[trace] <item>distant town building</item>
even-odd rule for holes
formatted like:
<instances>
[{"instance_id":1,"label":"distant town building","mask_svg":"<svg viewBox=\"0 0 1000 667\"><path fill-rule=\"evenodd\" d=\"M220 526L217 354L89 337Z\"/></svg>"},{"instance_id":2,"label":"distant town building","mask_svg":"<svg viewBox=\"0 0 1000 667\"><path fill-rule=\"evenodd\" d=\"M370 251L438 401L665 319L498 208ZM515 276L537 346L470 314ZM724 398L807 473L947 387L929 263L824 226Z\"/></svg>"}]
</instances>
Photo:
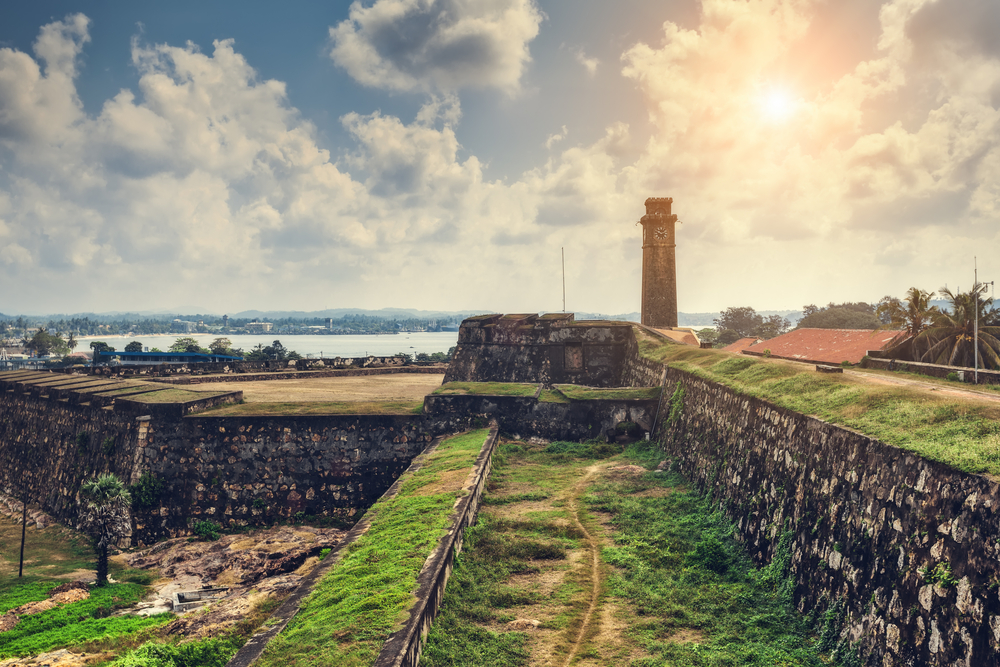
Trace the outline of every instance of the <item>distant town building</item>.
<instances>
[{"instance_id":1,"label":"distant town building","mask_svg":"<svg viewBox=\"0 0 1000 667\"><path fill-rule=\"evenodd\" d=\"M196 332L197 327L197 322L187 321L178 319L174 319L171 324L171 332L188 333Z\"/></svg>"},{"instance_id":2,"label":"distant town building","mask_svg":"<svg viewBox=\"0 0 1000 667\"><path fill-rule=\"evenodd\" d=\"M333 322L332 318L326 318L325 321L325 325L326 329L331 330L333 329Z\"/></svg>"},{"instance_id":3,"label":"distant town building","mask_svg":"<svg viewBox=\"0 0 1000 667\"><path fill-rule=\"evenodd\" d=\"M229 327L229 320L228 315L224 315L222 318L223 325L224 329Z\"/></svg>"},{"instance_id":4,"label":"distant town building","mask_svg":"<svg viewBox=\"0 0 1000 667\"><path fill-rule=\"evenodd\" d=\"M272 331L273 324L269 322L262 322L254 321L246 324L247 331L254 333L267 333Z\"/></svg>"}]
</instances>

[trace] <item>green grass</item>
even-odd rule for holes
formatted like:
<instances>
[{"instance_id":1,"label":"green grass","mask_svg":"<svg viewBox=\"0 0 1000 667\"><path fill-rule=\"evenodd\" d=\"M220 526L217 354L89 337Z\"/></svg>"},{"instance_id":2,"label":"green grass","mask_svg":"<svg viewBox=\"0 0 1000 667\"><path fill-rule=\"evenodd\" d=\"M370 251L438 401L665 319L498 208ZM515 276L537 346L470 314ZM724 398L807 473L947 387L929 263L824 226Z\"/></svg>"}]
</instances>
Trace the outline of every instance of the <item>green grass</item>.
<instances>
[{"instance_id":1,"label":"green grass","mask_svg":"<svg viewBox=\"0 0 1000 667\"><path fill-rule=\"evenodd\" d=\"M597 388L566 384L555 385L556 389L572 400L616 400L655 399L659 398L660 387L636 388Z\"/></svg>"},{"instance_id":2,"label":"green grass","mask_svg":"<svg viewBox=\"0 0 1000 667\"><path fill-rule=\"evenodd\" d=\"M145 595L147 589L142 585L122 583L91 589L89 599L59 606L40 613L20 617L20 622L12 629L0 634L0 658L34 655L55 649L135 632L151 626L161 625L174 619L170 613L146 617L129 615L121 616L107 616L113 610L133 605ZM36 594L43 589L47 592L54 584L29 583L26 590L18 585L0 597L0 607L10 608L9 600L23 599L26 594L39 599Z\"/></svg>"},{"instance_id":3,"label":"green grass","mask_svg":"<svg viewBox=\"0 0 1000 667\"><path fill-rule=\"evenodd\" d=\"M129 399L144 403L183 403L196 400L203 399L223 394L229 392L198 392L180 389L166 389L138 395Z\"/></svg>"},{"instance_id":4,"label":"green grass","mask_svg":"<svg viewBox=\"0 0 1000 667\"><path fill-rule=\"evenodd\" d=\"M554 389L543 389L540 394L538 399L540 403L560 403L567 404L571 402L563 393Z\"/></svg>"},{"instance_id":5,"label":"green grass","mask_svg":"<svg viewBox=\"0 0 1000 667\"><path fill-rule=\"evenodd\" d=\"M365 401L361 402L305 402L301 403L279 402L254 402L219 406L199 413L200 416L259 416L282 415L340 415L361 414L366 415L421 414L423 407L423 401Z\"/></svg>"},{"instance_id":6,"label":"green grass","mask_svg":"<svg viewBox=\"0 0 1000 667\"><path fill-rule=\"evenodd\" d=\"M408 618L409 610L415 601L416 579L427 557L446 531L462 484L480 452L489 431L483 429L447 439L430 455L419 470L404 477L400 492L396 497L376 503L365 516L371 523L369 530L347 549L340 561L319 582L289 626L270 643L257 665L264 667L334 664L351 667L371 665L386 640Z\"/></svg>"},{"instance_id":7,"label":"green grass","mask_svg":"<svg viewBox=\"0 0 1000 667\"><path fill-rule=\"evenodd\" d=\"M850 374L820 374L810 365L781 360L742 356L658 341L640 332L640 352L643 356L729 387L744 395L760 398L787 409L851 428L887 443L966 472L1000 476L1000 402L985 396L956 397L934 391L933 386L921 387L881 384L867 377Z\"/></svg>"},{"instance_id":8,"label":"green grass","mask_svg":"<svg viewBox=\"0 0 1000 667\"><path fill-rule=\"evenodd\" d=\"M733 527L716 510L711 500L688 489L684 479L674 474L651 473L593 481L584 495L584 524L595 530L594 512L611 518L611 543L600 552L606 574L604 599L624 610L625 642L635 647L633 660L607 661L609 655L629 655L629 649L608 649L604 663L637 667L814 666L829 664L819 650L806 619L792 608L787 553L765 569L756 569L732 535ZM571 634L580 621L580 599L586 599L587 584L568 575L551 596L539 596L530 586L512 587L512 577L538 572L538 561L564 559L568 549L582 546L582 533L560 512L531 512L519 519L501 518L491 507L558 496L578 481L586 468L609 454L593 443L554 443L543 449L512 442L499 448L479 524L466 531L463 551L457 560L440 610L421 657L420 667L522 666L531 663L529 636L521 632L488 630L514 619L509 609L522 606L517 615L531 617L531 605L561 603L566 609L543 627ZM662 453L643 441L616 455L615 464L637 464L650 469L661 459ZM591 637L578 655L600 661L601 639ZM507 494L506 488L520 489L527 485L545 491Z\"/></svg>"},{"instance_id":9,"label":"green grass","mask_svg":"<svg viewBox=\"0 0 1000 667\"><path fill-rule=\"evenodd\" d=\"M432 394L441 395L476 395L499 396L534 396L538 388L538 384L518 383L484 382L449 382L436 389Z\"/></svg>"},{"instance_id":10,"label":"green grass","mask_svg":"<svg viewBox=\"0 0 1000 667\"><path fill-rule=\"evenodd\" d=\"M731 538L735 527L718 511L711 499L688 488L686 480L677 474L649 474L596 484L585 499L592 510L611 514L613 545L603 548L602 559L614 568L607 582L608 594L635 614L627 633L651 656L635 663L644 667L664 666L679 667L714 665L823 665L806 621L792 606L793 583L788 572L790 553L787 545L768 567L756 570L740 545ZM625 458L650 468L663 454L644 442L631 446ZM670 638L682 636L697 639L680 643ZM660 488L670 492L650 494L650 490Z\"/></svg>"}]
</instances>

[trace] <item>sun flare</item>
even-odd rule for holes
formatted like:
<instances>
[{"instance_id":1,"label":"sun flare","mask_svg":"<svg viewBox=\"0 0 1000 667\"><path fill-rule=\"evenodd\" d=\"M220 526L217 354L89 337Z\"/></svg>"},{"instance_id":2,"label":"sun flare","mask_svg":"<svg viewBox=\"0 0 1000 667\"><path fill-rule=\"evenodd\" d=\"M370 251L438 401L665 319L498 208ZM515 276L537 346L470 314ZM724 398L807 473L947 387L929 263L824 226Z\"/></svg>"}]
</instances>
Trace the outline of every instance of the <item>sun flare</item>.
<instances>
[{"instance_id":1,"label":"sun flare","mask_svg":"<svg viewBox=\"0 0 1000 667\"><path fill-rule=\"evenodd\" d=\"M772 122L778 123L787 121L793 114L796 106L796 102L792 96L787 90L775 88L767 91L761 96L760 104L763 116L768 120Z\"/></svg>"}]
</instances>

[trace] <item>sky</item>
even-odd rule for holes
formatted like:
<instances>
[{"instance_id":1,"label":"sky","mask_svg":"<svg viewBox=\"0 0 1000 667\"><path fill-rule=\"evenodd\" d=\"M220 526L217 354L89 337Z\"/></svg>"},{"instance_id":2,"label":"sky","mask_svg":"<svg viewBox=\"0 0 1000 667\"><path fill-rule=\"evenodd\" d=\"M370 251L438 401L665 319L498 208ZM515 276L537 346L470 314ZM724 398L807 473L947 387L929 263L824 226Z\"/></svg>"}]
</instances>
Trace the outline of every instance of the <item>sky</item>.
<instances>
[{"instance_id":1,"label":"sky","mask_svg":"<svg viewBox=\"0 0 1000 667\"><path fill-rule=\"evenodd\" d=\"M977 257L980 281L1000 280L1000 6L995 0L618 0L366 0L362 2L62 2L39 0L0 8L0 313L15 314L166 310L197 312L399 307L506 312L562 310L562 255L565 251L566 309L613 314L639 310L643 201L648 197L673 196L677 230L678 303L683 312L709 312L746 304L762 311L904 295L908 287L969 289Z\"/></svg>"}]
</instances>

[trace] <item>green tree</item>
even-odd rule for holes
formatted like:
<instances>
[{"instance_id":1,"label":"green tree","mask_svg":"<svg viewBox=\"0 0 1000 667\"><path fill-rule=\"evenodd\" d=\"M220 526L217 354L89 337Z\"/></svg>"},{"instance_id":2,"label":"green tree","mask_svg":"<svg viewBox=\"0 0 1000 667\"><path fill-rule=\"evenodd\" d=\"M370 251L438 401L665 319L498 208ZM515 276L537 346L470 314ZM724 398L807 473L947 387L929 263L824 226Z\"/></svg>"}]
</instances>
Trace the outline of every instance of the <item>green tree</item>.
<instances>
[{"instance_id":1,"label":"green tree","mask_svg":"<svg viewBox=\"0 0 1000 667\"><path fill-rule=\"evenodd\" d=\"M176 339L169 349L170 352L181 352L208 353L208 350L202 349L195 339L188 337L182 337Z\"/></svg>"},{"instance_id":2,"label":"green tree","mask_svg":"<svg viewBox=\"0 0 1000 667\"><path fill-rule=\"evenodd\" d=\"M78 346L78 342L73 333L71 332L67 341L67 347L72 351Z\"/></svg>"},{"instance_id":3,"label":"green tree","mask_svg":"<svg viewBox=\"0 0 1000 667\"><path fill-rule=\"evenodd\" d=\"M102 341L93 341L90 343L90 347L94 352L95 354L107 352L114 352L115 348L110 346L106 343Z\"/></svg>"},{"instance_id":4,"label":"green tree","mask_svg":"<svg viewBox=\"0 0 1000 667\"><path fill-rule=\"evenodd\" d=\"M797 328L850 329L874 330L881 325L872 305L862 302L852 303L848 302L840 304L829 303L825 308L818 308L814 305L808 305L804 307L804 317L797 323Z\"/></svg>"},{"instance_id":5,"label":"green tree","mask_svg":"<svg viewBox=\"0 0 1000 667\"><path fill-rule=\"evenodd\" d=\"M143 346L141 342L133 341L125 346L124 351L129 352L143 352Z\"/></svg>"},{"instance_id":6,"label":"green tree","mask_svg":"<svg viewBox=\"0 0 1000 667\"><path fill-rule=\"evenodd\" d=\"M979 367L991 369L1000 369L1000 326L991 324L997 316L997 310L990 308L993 299L985 298L986 285L978 283L968 292L955 294L945 287L939 290L949 303L950 308L940 312L934 318L933 323L916 337L913 342L914 357L919 361L938 364L969 367L974 365L976 356L975 340L976 336L975 327L977 316L979 321L978 336Z\"/></svg>"},{"instance_id":7,"label":"green tree","mask_svg":"<svg viewBox=\"0 0 1000 667\"><path fill-rule=\"evenodd\" d=\"M49 334L43 326L27 343L26 348L34 350L38 356L45 356L51 353L60 354L64 355L69 353L69 349L64 340L60 336Z\"/></svg>"},{"instance_id":8,"label":"green tree","mask_svg":"<svg viewBox=\"0 0 1000 667\"><path fill-rule=\"evenodd\" d=\"M717 328L720 332L727 329L731 330L737 333L739 338L752 336L754 331L764 323L764 319L751 307L730 307L725 310L720 312L720 317L713 320Z\"/></svg>"},{"instance_id":9,"label":"green tree","mask_svg":"<svg viewBox=\"0 0 1000 667\"><path fill-rule=\"evenodd\" d=\"M935 296L935 292L927 292L915 287L911 287L903 301L893 297L886 297L881 300L876 310L876 315L882 324L880 328L905 330L909 336L915 337L930 326L936 317L940 315L939 308L930 305L930 300Z\"/></svg>"},{"instance_id":10,"label":"green tree","mask_svg":"<svg viewBox=\"0 0 1000 667\"><path fill-rule=\"evenodd\" d=\"M210 351L215 354L222 355L226 355L231 353L231 341L227 338L216 338L209 346Z\"/></svg>"},{"instance_id":11,"label":"green tree","mask_svg":"<svg viewBox=\"0 0 1000 667\"><path fill-rule=\"evenodd\" d=\"M271 346L264 348L264 353L268 359L281 361L286 359L289 351L281 344L280 340L274 340Z\"/></svg>"},{"instance_id":12,"label":"green tree","mask_svg":"<svg viewBox=\"0 0 1000 667\"><path fill-rule=\"evenodd\" d=\"M80 497L83 504L81 512L82 522L87 532L94 540L94 546L97 557L97 586L107 585L108 565L108 553L111 546L117 545L121 538L130 533L131 525L129 511L131 498L126 486L114 474L108 473L87 481L81 486Z\"/></svg>"}]
</instances>

